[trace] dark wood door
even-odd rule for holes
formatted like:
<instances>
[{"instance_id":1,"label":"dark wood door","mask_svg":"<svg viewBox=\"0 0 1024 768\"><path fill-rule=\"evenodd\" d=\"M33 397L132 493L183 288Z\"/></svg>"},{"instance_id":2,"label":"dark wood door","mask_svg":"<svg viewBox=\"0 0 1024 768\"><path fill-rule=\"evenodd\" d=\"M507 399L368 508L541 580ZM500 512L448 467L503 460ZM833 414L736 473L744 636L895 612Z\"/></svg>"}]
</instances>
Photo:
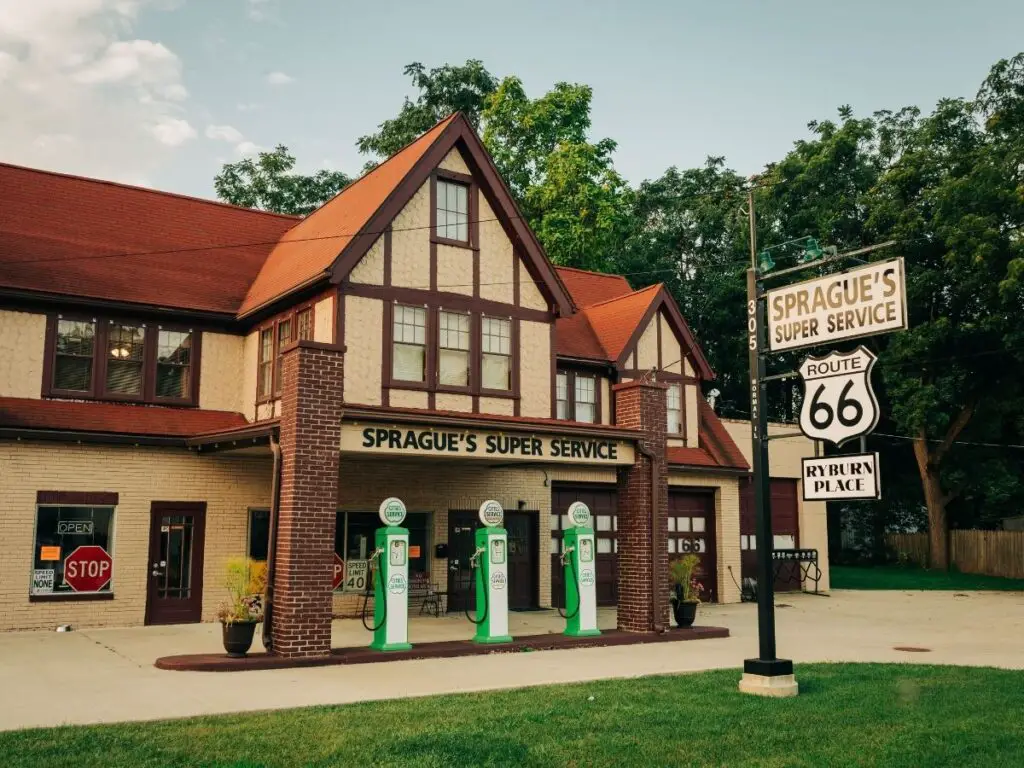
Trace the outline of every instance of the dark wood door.
<instances>
[{"instance_id":1,"label":"dark wood door","mask_svg":"<svg viewBox=\"0 0 1024 768\"><path fill-rule=\"evenodd\" d=\"M552 495L551 543L552 605L564 608L565 596L564 573L560 560L563 532L569 525L567 518L568 508L574 501L583 501L590 508L593 518L597 551L596 564L596 597L599 606L614 606L617 602L618 563L617 558L617 494L614 488L586 485L559 484L554 489Z\"/></svg>"},{"instance_id":2,"label":"dark wood door","mask_svg":"<svg viewBox=\"0 0 1024 768\"><path fill-rule=\"evenodd\" d=\"M793 479L771 479L771 499L773 538L773 548L799 548L798 500L798 481ZM741 484L740 506L741 518L741 571L744 578L757 579L756 522L753 498L753 485L747 478ZM783 566L774 581L774 591L797 591L801 589L798 567Z\"/></svg>"},{"instance_id":3,"label":"dark wood door","mask_svg":"<svg viewBox=\"0 0 1024 768\"><path fill-rule=\"evenodd\" d=\"M688 553L698 554L699 562L694 575L704 588L700 599L706 602L717 602L717 585L718 577L714 493L697 490L670 490L668 497L668 556L670 562Z\"/></svg>"},{"instance_id":4,"label":"dark wood door","mask_svg":"<svg viewBox=\"0 0 1024 768\"><path fill-rule=\"evenodd\" d=\"M199 623L202 612L203 570L206 502L152 502L151 513L149 557L147 563L148 583L145 624Z\"/></svg>"},{"instance_id":5,"label":"dark wood door","mask_svg":"<svg viewBox=\"0 0 1024 768\"><path fill-rule=\"evenodd\" d=\"M505 516L505 524L508 540L508 558L509 606L510 610L529 610L538 607L538 571L537 512L507 512Z\"/></svg>"},{"instance_id":6,"label":"dark wood door","mask_svg":"<svg viewBox=\"0 0 1024 768\"><path fill-rule=\"evenodd\" d=\"M475 550L474 532L480 524L475 511L458 511L450 510L448 516L448 595L447 606L449 611L458 611L475 607L475 580L470 565L470 560Z\"/></svg>"}]
</instances>

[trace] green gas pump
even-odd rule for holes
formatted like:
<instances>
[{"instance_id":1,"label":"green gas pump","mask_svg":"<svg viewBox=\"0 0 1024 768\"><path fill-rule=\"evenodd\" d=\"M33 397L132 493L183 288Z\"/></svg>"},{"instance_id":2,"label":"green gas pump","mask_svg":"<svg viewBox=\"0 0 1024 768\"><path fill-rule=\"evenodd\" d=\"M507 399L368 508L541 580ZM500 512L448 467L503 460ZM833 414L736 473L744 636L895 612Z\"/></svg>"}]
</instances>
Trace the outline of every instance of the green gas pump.
<instances>
[{"instance_id":1,"label":"green gas pump","mask_svg":"<svg viewBox=\"0 0 1024 768\"><path fill-rule=\"evenodd\" d=\"M374 604L374 626L367 625L366 610L366 598L364 598L362 616L364 627L375 633L370 648L380 651L408 650L412 647L408 640L408 554L409 530L401 526L407 513L404 503L399 498L391 497L383 501L379 509L379 516L385 527L378 529L375 534L375 550L370 560L371 577L368 581L367 598L369 594L369 583L373 584Z\"/></svg>"},{"instance_id":2,"label":"green gas pump","mask_svg":"<svg viewBox=\"0 0 1024 768\"><path fill-rule=\"evenodd\" d=\"M473 642L490 644L511 642L513 638L508 633L508 614L507 531L502 527L504 511L500 503L493 500L483 502L479 510L479 518L484 526L475 532L476 551L469 562L474 573L476 592L476 618L470 617L467 610L467 617L477 626Z\"/></svg>"},{"instance_id":3,"label":"green gas pump","mask_svg":"<svg viewBox=\"0 0 1024 768\"><path fill-rule=\"evenodd\" d=\"M568 515L572 525L564 532L563 549L560 557L564 572L566 611L560 613L567 621L564 635L579 637L597 636L601 634L597 627L596 596L596 559L594 530L591 526L591 512L585 503L577 501L570 505Z\"/></svg>"}]
</instances>

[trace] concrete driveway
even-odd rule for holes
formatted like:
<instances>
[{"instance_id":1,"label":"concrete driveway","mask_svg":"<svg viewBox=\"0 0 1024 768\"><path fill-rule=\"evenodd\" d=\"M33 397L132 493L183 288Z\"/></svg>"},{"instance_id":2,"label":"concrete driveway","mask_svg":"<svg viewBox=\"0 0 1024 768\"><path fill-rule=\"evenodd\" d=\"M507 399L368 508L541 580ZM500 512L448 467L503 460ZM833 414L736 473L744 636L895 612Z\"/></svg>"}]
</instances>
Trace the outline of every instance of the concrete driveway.
<instances>
[{"instance_id":1,"label":"concrete driveway","mask_svg":"<svg viewBox=\"0 0 1024 768\"><path fill-rule=\"evenodd\" d=\"M690 642L553 651L240 673L171 672L154 669L153 660L164 655L221 651L218 625L204 625L0 634L0 729L167 718L538 685L736 667L757 653L755 605L701 606L698 623L729 627L732 638ZM779 655L798 661L873 661L976 665L1024 669L1024 592L868 592L834 591L831 596L779 595L777 613ZM412 641L471 637L470 624L458 618L413 618L410 632ZM560 631L562 621L552 612L513 614L512 634ZM369 642L358 621L339 621L334 628L335 646ZM614 611L602 611L601 626L614 627ZM924 648L926 652L897 651L895 647Z\"/></svg>"}]
</instances>

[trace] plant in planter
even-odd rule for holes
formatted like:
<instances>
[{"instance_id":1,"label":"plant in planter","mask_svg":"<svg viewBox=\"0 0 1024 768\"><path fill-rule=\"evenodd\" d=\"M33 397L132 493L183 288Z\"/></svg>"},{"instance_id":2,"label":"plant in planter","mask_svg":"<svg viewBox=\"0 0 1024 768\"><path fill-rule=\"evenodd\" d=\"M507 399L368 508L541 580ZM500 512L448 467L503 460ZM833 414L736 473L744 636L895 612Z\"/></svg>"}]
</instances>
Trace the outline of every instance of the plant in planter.
<instances>
[{"instance_id":1,"label":"plant in planter","mask_svg":"<svg viewBox=\"0 0 1024 768\"><path fill-rule=\"evenodd\" d=\"M256 625L263 620L263 595L266 587L267 571L265 562L238 557L228 559L225 572L225 586L229 599L221 606L218 616L222 624L224 648L230 658L244 658L252 645Z\"/></svg>"},{"instance_id":2,"label":"plant in planter","mask_svg":"<svg viewBox=\"0 0 1024 768\"><path fill-rule=\"evenodd\" d=\"M676 624L680 627L691 627L696 618L697 608L701 601L700 596L703 591L703 585L694 577L693 573L699 562L697 554L688 554L670 563L670 577L673 587L673 593L670 600Z\"/></svg>"}]
</instances>

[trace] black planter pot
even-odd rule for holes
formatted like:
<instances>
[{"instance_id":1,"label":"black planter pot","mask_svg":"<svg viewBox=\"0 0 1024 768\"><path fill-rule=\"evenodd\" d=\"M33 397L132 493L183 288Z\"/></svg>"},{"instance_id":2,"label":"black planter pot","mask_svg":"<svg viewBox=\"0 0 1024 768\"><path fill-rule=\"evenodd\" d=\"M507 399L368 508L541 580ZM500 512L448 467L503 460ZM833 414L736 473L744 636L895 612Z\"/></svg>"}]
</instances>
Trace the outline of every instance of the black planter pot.
<instances>
[{"instance_id":1,"label":"black planter pot","mask_svg":"<svg viewBox=\"0 0 1024 768\"><path fill-rule=\"evenodd\" d=\"M674 600L672 602L673 612L676 623L679 627L688 627L692 626L695 620L699 603L695 601L691 602L686 602Z\"/></svg>"},{"instance_id":2,"label":"black planter pot","mask_svg":"<svg viewBox=\"0 0 1024 768\"><path fill-rule=\"evenodd\" d=\"M258 622L244 622L222 623L223 637L223 644L228 656L232 658L245 658L254 640L254 632Z\"/></svg>"}]
</instances>

